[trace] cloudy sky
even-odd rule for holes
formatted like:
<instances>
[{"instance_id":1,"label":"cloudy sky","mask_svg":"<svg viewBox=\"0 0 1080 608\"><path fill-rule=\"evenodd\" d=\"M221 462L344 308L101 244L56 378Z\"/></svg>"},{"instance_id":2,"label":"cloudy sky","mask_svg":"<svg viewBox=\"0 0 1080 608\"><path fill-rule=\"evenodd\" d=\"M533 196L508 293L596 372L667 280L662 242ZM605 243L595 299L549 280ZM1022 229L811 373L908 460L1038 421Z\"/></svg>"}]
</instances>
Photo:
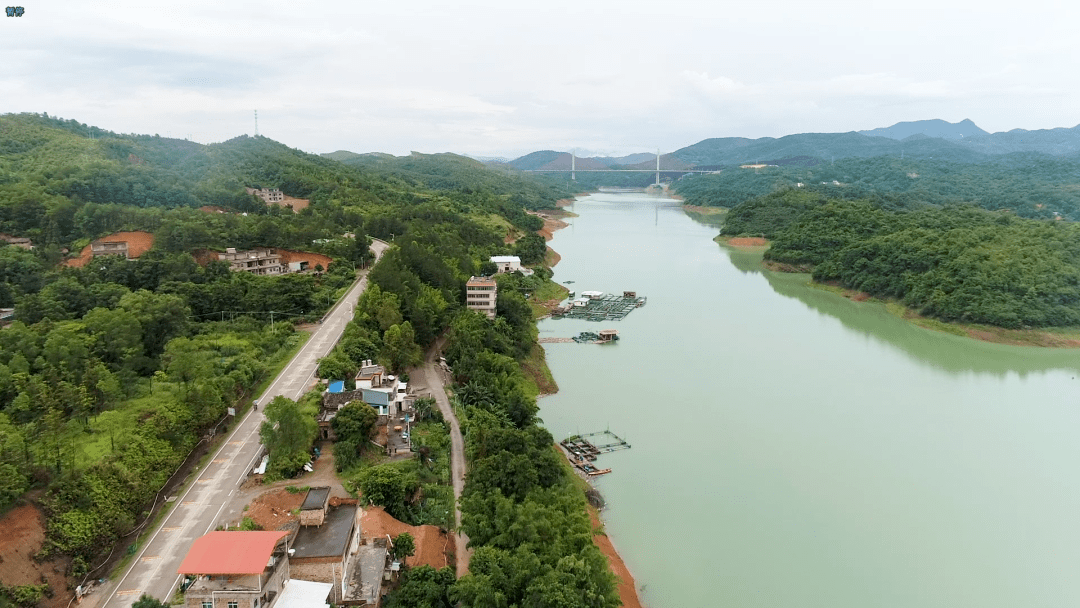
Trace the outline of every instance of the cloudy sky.
<instances>
[{"instance_id":1,"label":"cloudy sky","mask_svg":"<svg viewBox=\"0 0 1080 608\"><path fill-rule=\"evenodd\" d=\"M673 0L564 0L275 2L184 1L152 3L17 0L26 9L23 18L0 17L0 112L46 112L120 132L152 133L210 143L255 131L253 111L259 109L259 133L305 151L459 152L477 155L514 156L541 148L610 154L677 149L709 137L753 137L868 129L921 118L971 119L988 131L1069 127L1080 124L1079 3L1032 0L998 11L999 3L909 0L903 2L775 0L748 2Z\"/></svg>"}]
</instances>

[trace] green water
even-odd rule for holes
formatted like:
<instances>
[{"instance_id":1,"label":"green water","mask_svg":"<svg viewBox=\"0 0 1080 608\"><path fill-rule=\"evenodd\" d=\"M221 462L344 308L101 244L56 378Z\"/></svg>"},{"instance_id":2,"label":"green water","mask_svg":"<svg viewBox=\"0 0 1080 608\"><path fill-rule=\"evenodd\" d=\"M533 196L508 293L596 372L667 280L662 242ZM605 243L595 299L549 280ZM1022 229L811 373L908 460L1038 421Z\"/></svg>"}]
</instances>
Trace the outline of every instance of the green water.
<instances>
[{"instance_id":1,"label":"green water","mask_svg":"<svg viewBox=\"0 0 1080 608\"><path fill-rule=\"evenodd\" d=\"M710 606L817 607L1059 607L1080 605L1080 369L1080 352L990 345L918 328L886 313L880 305L854 302L807 286L805 276L762 273L754 255L726 250L712 241L717 229L695 223L671 200L624 194L600 194L581 199L571 209L580 215L549 244L563 256L554 278L575 290L638 291L649 303L618 323L547 319L540 324L541 336L573 336L579 331L615 327L623 339L614 346L548 344L547 359L561 391L540 401L542 419L556 437L611 428L634 448L600 457L598 464L615 470L596 484L607 499L606 529L637 581L644 603L654 608Z\"/></svg>"}]
</instances>

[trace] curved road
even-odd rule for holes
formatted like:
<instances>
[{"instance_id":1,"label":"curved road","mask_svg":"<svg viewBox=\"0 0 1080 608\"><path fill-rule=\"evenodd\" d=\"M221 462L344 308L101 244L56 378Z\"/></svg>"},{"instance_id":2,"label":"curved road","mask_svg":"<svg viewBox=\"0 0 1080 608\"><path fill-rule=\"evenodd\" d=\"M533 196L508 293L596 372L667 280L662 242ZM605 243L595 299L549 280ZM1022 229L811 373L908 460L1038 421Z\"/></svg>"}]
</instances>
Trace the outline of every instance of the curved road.
<instances>
[{"instance_id":1,"label":"curved road","mask_svg":"<svg viewBox=\"0 0 1080 608\"><path fill-rule=\"evenodd\" d=\"M464 451L464 445L459 423L446 395L443 373L438 366L438 357L445 340L445 336L438 339L427 353L424 364L412 371L410 377L413 381L413 389L424 388L429 390L445 420L450 422L451 448L451 476L455 502L455 526L457 530L455 537L456 574L459 578L467 574L471 553L467 546L470 539L460 529L461 521L460 501L467 469Z\"/></svg>"},{"instance_id":2,"label":"curved road","mask_svg":"<svg viewBox=\"0 0 1080 608\"><path fill-rule=\"evenodd\" d=\"M236 520L240 515L232 499L239 486L247 477L261 451L258 431L264 416L261 409L249 411L182 495L173 502L168 515L147 541L139 547L136 558L116 584L107 583L102 594L97 593L85 598L105 608L129 608L144 592L167 603L181 578L175 573L194 540L207 533L223 522ZM263 406L278 395L296 399L307 391L314 382L317 360L329 353L339 339L352 316L357 300L367 285L366 271L346 294L327 314L317 330L256 403ZM378 260L390 244L375 239L371 247Z\"/></svg>"}]
</instances>

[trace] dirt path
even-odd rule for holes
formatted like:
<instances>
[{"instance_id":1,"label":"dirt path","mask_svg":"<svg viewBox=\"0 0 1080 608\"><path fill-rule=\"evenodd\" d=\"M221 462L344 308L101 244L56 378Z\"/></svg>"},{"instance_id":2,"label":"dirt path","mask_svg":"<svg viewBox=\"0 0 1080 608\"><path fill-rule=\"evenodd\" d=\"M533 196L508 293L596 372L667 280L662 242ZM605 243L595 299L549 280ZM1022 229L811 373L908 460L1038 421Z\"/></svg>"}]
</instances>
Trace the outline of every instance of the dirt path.
<instances>
[{"instance_id":1,"label":"dirt path","mask_svg":"<svg viewBox=\"0 0 1080 608\"><path fill-rule=\"evenodd\" d=\"M460 529L461 518L460 499L464 484L466 469L463 440L459 423L446 395L445 387L449 380L439 368L436 361L445 341L445 337L441 337L426 353L425 361L422 366L411 371L410 376L415 391L427 390L435 400L442 415L450 424L451 444L451 475L455 501L455 525L458 529L455 539L456 573L459 578L467 573L471 554L467 546L469 539Z\"/></svg>"}]
</instances>

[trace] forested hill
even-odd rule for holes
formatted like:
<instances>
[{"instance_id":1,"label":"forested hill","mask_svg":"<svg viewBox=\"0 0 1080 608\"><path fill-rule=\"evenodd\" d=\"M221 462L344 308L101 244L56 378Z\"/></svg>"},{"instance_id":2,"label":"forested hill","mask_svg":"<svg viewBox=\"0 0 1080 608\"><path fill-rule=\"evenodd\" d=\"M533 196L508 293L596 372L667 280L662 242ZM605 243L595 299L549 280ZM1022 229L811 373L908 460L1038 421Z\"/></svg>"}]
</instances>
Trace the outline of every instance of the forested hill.
<instances>
[{"instance_id":1,"label":"forested hill","mask_svg":"<svg viewBox=\"0 0 1080 608\"><path fill-rule=\"evenodd\" d=\"M733 207L757 197L792 188L813 189L835 198L877 198L885 205L897 208L912 208L957 203L970 203L991 210L1009 210L1022 217L1080 219L1080 154L1058 157L1040 154L1012 154L989 158L983 163L975 164L924 158L884 156L873 158L852 158L803 166L771 166L754 169L733 168L714 174L684 178L675 183L676 192L690 205Z\"/></svg>"},{"instance_id":2,"label":"forested hill","mask_svg":"<svg viewBox=\"0 0 1080 608\"><path fill-rule=\"evenodd\" d=\"M520 209L550 207L567 192L535 183L530 186L471 161L467 178L458 169L464 159L439 157L405 167L379 166L366 157L360 162L350 159L348 164L296 150L267 138L242 136L219 144L205 145L157 136L114 133L73 121L32 114L0 115L0 232L32 238L36 243L57 246L99 236L78 213L88 204L167 209L212 206L231 211L265 214L269 212L261 200L247 194L245 187L279 188L288 196L309 199L314 208L334 200L373 204L411 201L416 191L447 190L475 191L465 211L514 215L512 222L527 222ZM526 194L510 196L520 186Z\"/></svg>"},{"instance_id":3,"label":"forested hill","mask_svg":"<svg viewBox=\"0 0 1080 608\"><path fill-rule=\"evenodd\" d=\"M943 131L922 127L902 139L895 139L896 135L906 132L901 123L887 129L864 132L795 134L777 138L711 138L672 152L676 158L696 166L735 165L801 156L811 156L829 161L852 157L896 156L931 158L965 163L984 162L993 156L1016 153L1032 153L1059 156L1080 153L1080 127L1039 130L1016 130L998 133L977 133L982 130L973 124L968 130L959 125L952 125L973 134L960 138L946 138Z\"/></svg>"}]
</instances>

